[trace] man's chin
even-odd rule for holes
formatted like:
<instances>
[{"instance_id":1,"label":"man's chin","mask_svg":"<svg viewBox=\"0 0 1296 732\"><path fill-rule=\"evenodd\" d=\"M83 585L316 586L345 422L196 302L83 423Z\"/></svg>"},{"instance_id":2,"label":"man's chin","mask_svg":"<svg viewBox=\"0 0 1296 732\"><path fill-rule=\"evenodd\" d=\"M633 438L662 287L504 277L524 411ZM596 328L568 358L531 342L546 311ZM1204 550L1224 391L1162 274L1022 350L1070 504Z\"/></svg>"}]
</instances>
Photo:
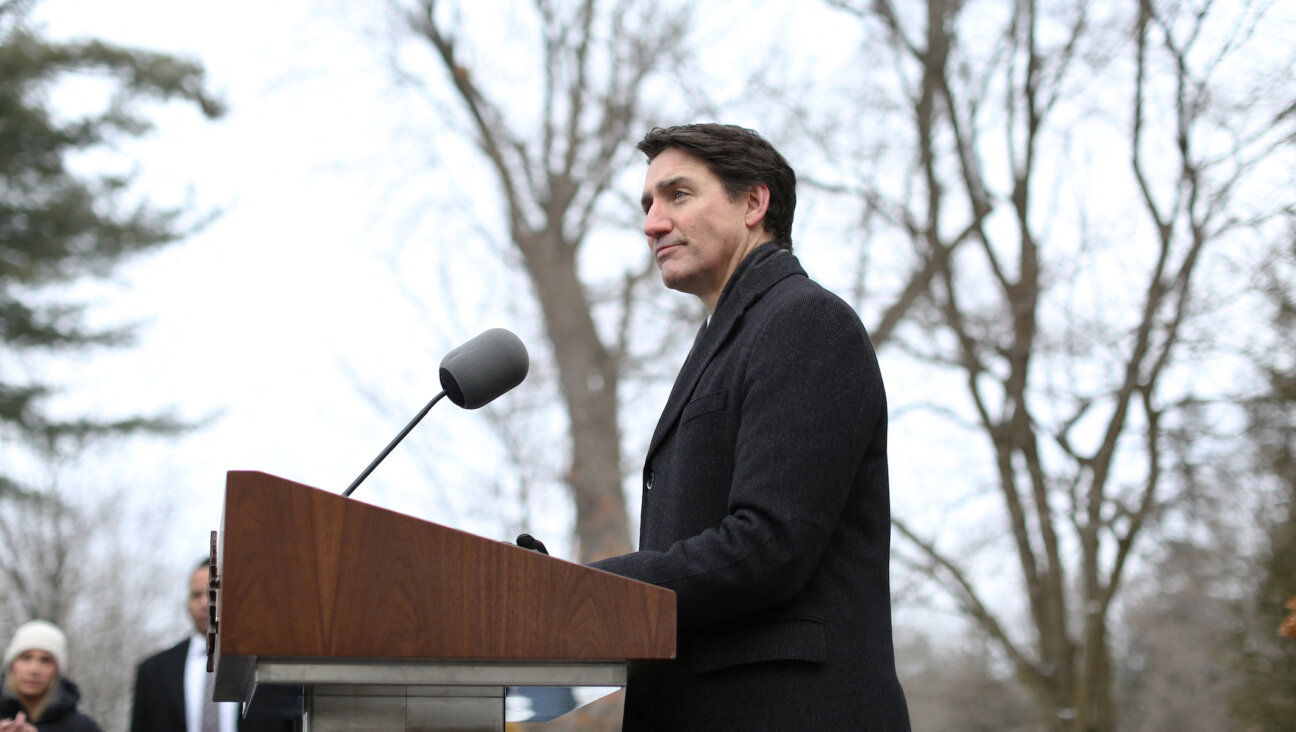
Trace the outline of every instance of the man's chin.
<instances>
[{"instance_id":1,"label":"man's chin","mask_svg":"<svg viewBox=\"0 0 1296 732\"><path fill-rule=\"evenodd\" d=\"M665 287L686 294L691 294L691 290L688 285L688 278L678 275L669 275L664 269L662 272L662 282Z\"/></svg>"}]
</instances>

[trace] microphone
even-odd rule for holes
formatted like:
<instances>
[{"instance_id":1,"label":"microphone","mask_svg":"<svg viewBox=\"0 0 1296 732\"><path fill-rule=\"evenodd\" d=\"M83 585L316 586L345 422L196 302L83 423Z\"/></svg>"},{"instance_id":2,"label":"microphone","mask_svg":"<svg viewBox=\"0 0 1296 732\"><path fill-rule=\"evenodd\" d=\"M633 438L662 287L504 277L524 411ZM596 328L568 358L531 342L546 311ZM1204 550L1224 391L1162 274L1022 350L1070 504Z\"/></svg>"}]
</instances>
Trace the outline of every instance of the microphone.
<instances>
[{"instance_id":1,"label":"microphone","mask_svg":"<svg viewBox=\"0 0 1296 732\"><path fill-rule=\"evenodd\" d=\"M529 358L525 347L519 338L508 330L496 328L485 331L447 354L442 360L439 369L439 378L443 390L422 409L351 484L341 495L349 497L356 488L426 415L439 400L447 396L460 408L475 409L482 407L518 385L525 379L529 369Z\"/></svg>"},{"instance_id":2,"label":"microphone","mask_svg":"<svg viewBox=\"0 0 1296 732\"><path fill-rule=\"evenodd\" d=\"M439 374L440 383L451 401L461 408L470 409L480 408L521 383L528 373L529 360L526 348L518 337L507 329L495 328L486 331L447 354L440 363Z\"/></svg>"}]
</instances>

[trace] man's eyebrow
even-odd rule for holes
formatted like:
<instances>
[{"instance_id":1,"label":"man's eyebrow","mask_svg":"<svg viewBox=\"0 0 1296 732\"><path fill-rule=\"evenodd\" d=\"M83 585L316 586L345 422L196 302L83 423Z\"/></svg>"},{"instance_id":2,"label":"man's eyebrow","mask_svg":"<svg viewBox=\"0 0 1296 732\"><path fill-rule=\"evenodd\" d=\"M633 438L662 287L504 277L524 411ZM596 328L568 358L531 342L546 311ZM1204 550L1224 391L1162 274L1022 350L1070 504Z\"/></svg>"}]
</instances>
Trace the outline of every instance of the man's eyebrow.
<instances>
[{"instance_id":1,"label":"man's eyebrow","mask_svg":"<svg viewBox=\"0 0 1296 732\"><path fill-rule=\"evenodd\" d=\"M683 175L659 180L653 187L654 191L660 192L665 191L683 184L691 183L691 179ZM649 206L651 202L651 196L646 190L641 198L641 205L646 210Z\"/></svg>"}]
</instances>

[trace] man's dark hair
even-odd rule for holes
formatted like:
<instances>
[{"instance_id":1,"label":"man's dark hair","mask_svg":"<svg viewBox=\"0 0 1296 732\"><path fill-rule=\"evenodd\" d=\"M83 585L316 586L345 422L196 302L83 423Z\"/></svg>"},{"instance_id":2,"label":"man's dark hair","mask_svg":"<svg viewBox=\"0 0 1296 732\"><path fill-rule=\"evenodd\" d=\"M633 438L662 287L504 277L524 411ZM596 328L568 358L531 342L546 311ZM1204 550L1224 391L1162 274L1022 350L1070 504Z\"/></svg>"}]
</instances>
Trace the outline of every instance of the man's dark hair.
<instances>
[{"instance_id":1,"label":"man's dark hair","mask_svg":"<svg viewBox=\"0 0 1296 732\"><path fill-rule=\"evenodd\" d=\"M664 150L675 148L697 157L720 179L731 200L735 200L756 185L763 184L770 190L770 199L764 223L765 230L773 234L779 246L790 250L792 246L791 234L796 202L796 178L793 170L785 159L772 145L753 130L733 125L701 123L653 129L637 145L650 162Z\"/></svg>"}]
</instances>

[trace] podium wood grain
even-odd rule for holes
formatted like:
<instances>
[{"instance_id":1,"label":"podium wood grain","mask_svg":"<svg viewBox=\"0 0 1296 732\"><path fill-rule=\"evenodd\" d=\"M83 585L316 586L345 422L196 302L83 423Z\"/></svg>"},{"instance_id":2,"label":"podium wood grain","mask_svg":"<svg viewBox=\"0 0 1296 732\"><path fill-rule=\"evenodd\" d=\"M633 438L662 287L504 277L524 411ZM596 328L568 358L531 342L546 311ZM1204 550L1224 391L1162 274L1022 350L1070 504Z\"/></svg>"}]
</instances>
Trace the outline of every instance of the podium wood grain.
<instances>
[{"instance_id":1,"label":"podium wood grain","mask_svg":"<svg viewBox=\"0 0 1296 732\"><path fill-rule=\"evenodd\" d=\"M227 476L225 507L217 543L219 589L216 595L216 663L271 657L314 659L454 659L587 661L671 658L675 651L675 600L673 592L377 507L263 473L232 470Z\"/></svg>"}]
</instances>

